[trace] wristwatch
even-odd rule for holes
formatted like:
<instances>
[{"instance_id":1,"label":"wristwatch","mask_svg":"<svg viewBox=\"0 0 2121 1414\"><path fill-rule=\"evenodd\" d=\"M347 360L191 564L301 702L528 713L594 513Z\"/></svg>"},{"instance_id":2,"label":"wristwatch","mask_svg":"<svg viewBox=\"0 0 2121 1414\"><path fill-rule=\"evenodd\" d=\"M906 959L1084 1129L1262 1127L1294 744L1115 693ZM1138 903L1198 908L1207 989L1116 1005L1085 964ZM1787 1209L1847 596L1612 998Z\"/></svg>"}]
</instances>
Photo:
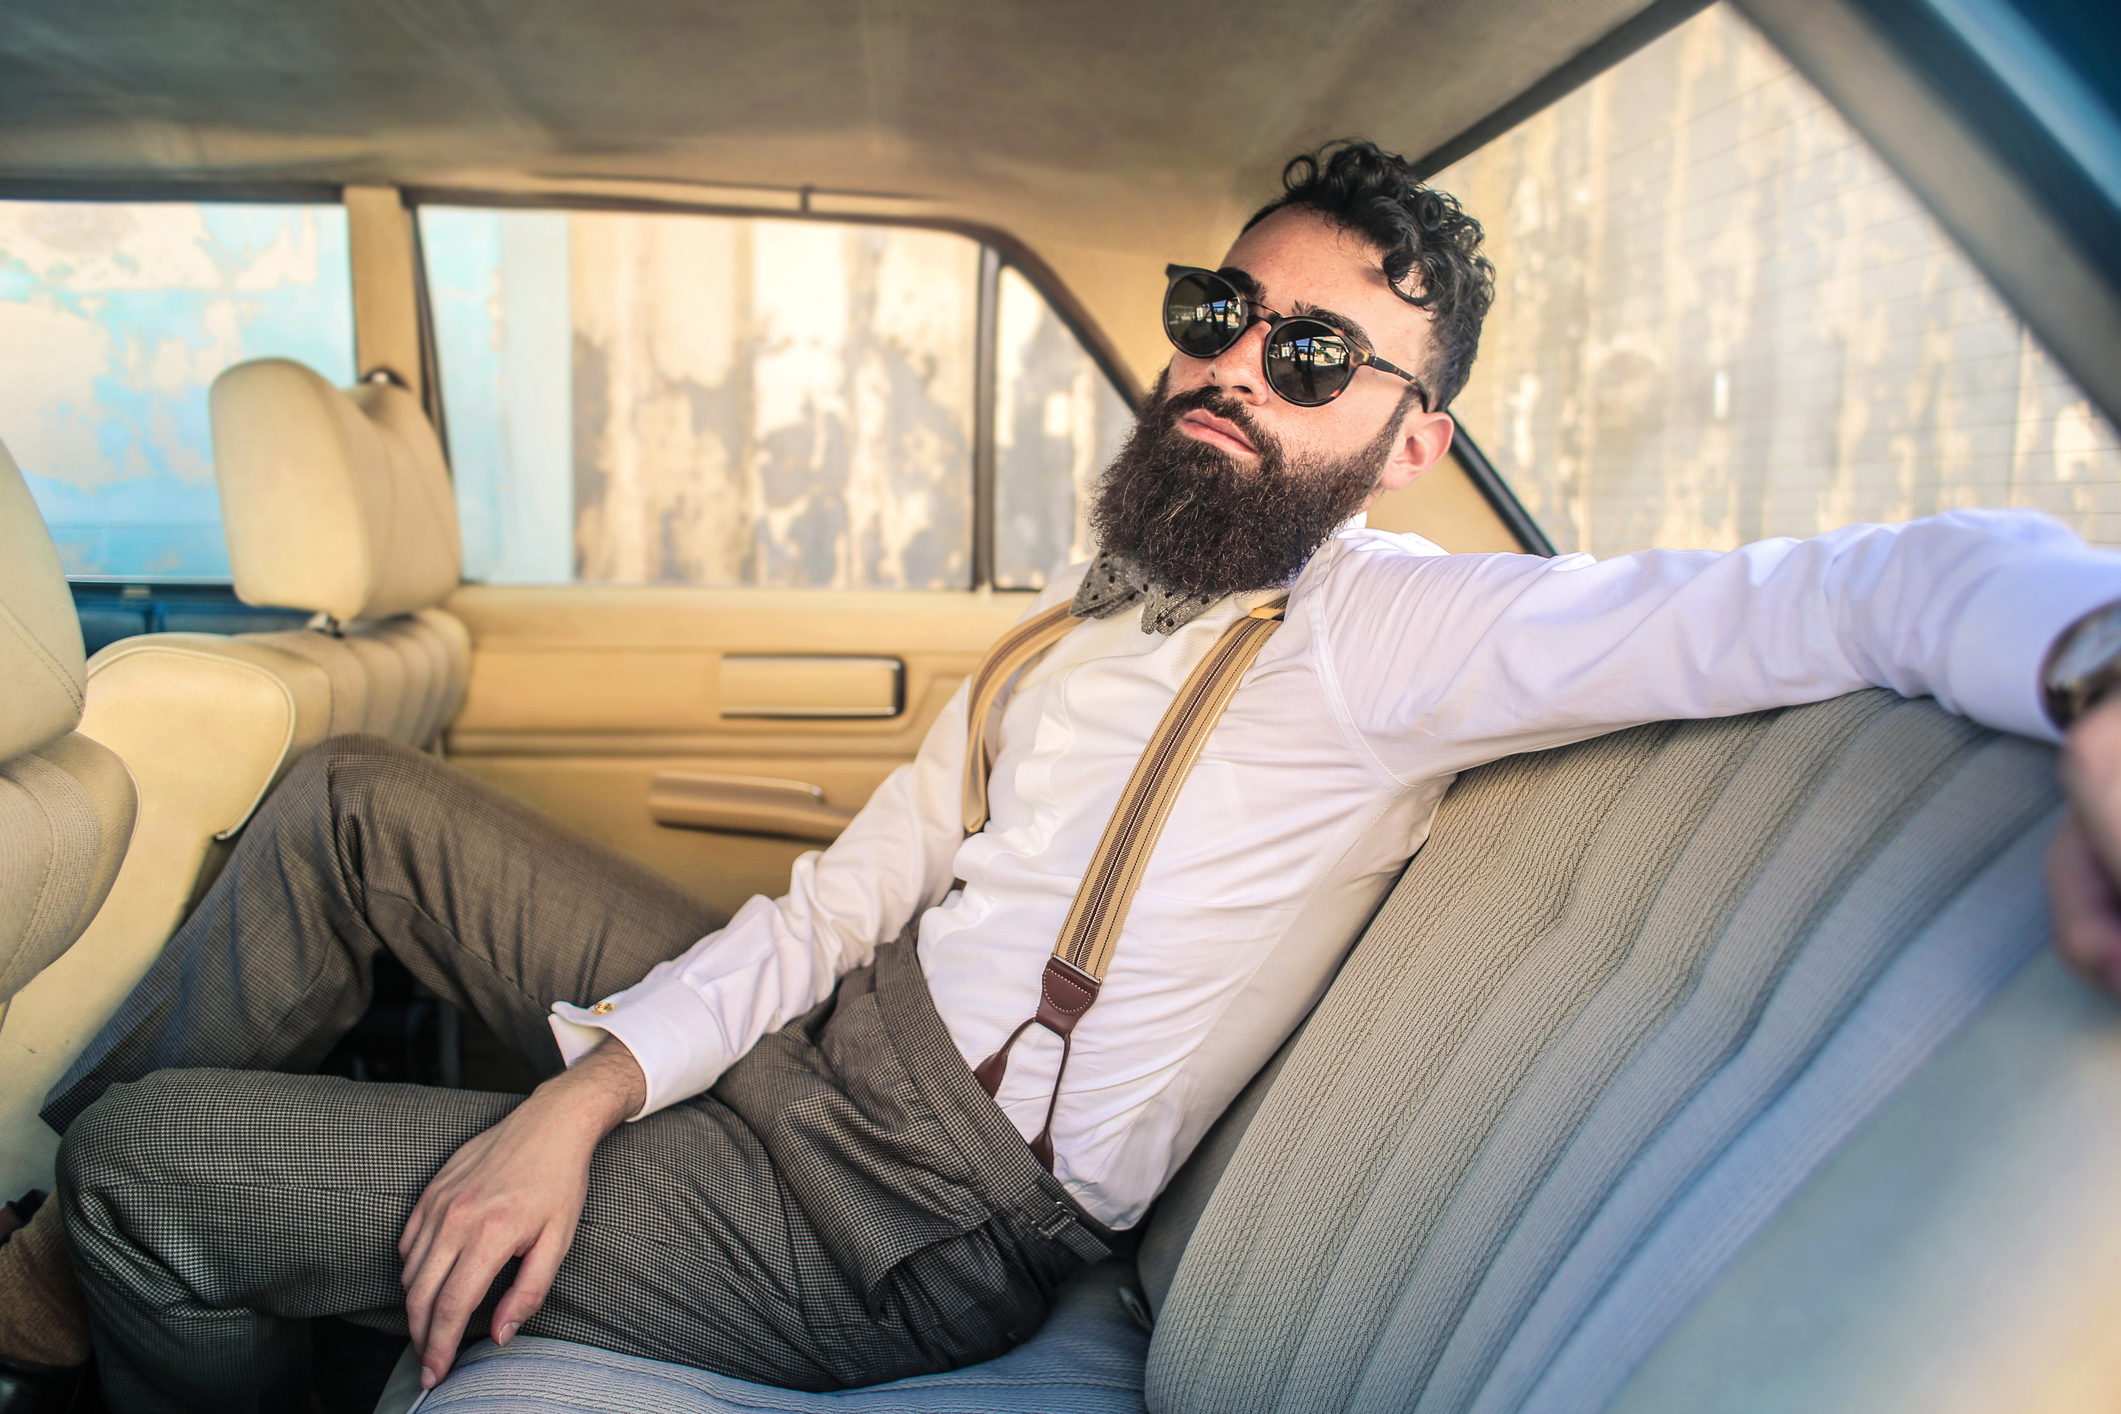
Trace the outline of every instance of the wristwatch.
<instances>
[{"instance_id":1,"label":"wristwatch","mask_svg":"<svg viewBox=\"0 0 2121 1414\"><path fill-rule=\"evenodd\" d=\"M2063 730L2121 685L2121 601L2087 614L2070 627L2050 650L2041 676L2046 711L2057 727Z\"/></svg>"}]
</instances>

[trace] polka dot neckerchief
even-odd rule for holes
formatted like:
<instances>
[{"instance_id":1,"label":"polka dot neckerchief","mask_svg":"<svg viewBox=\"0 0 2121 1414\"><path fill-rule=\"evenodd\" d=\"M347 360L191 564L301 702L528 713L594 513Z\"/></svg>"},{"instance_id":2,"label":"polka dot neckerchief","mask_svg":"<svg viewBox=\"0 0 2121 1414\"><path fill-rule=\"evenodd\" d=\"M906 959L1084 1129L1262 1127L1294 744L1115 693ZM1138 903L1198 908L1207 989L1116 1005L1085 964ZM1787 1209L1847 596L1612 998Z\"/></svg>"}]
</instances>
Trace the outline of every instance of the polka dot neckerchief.
<instances>
[{"instance_id":1,"label":"polka dot neckerchief","mask_svg":"<svg viewBox=\"0 0 2121 1414\"><path fill-rule=\"evenodd\" d=\"M1219 601L1221 597L1188 593L1155 583L1147 572L1129 560L1109 552L1100 552L1091 564L1071 603L1071 611L1076 617L1107 618L1137 603L1142 605L1141 630L1145 633L1171 634Z\"/></svg>"}]
</instances>

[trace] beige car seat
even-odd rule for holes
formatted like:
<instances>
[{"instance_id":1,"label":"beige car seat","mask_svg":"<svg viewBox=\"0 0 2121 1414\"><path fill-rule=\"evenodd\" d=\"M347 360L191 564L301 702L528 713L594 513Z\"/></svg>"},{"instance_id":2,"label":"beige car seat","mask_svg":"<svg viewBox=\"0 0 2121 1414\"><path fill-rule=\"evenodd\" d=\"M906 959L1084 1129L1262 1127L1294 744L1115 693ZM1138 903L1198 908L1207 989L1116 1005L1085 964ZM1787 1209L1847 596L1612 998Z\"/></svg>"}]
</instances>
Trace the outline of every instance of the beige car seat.
<instances>
[{"instance_id":1,"label":"beige car seat","mask_svg":"<svg viewBox=\"0 0 2121 1414\"><path fill-rule=\"evenodd\" d=\"M59 558L21 475L4 447L0 447L0 920L0 1018L6 1017L12 997L80 938L112 887L133 829L136 801L134 783L120 757L74 729L82 714L85 675L81 634ZM0 1191L11 1195L35 1184L36 1171L14 1172L12 1163L0 1163Z\"/></svg>"},{"instance_id":2,"label":"beige car seat","mask_svg":"<svg viewBox=\"0 0 2121 1414\"><path fill-rule=\"evenodd\" d=\"M23 1167L32 1179L46 1170L56 1139L36 1116L44 1094L133 987L210 880L257 804L302 753L329 736L364 731L428 749L463 701L469 670L469 633L437 606L459 582L460 552L453 494L438 440L414 398L397 387L370 383L343 392L297 362L269 358L232 367L215 380L211 402L216 468L236 592L249 604L308 610L316 616L307 630L234 636L188 632L143 635L114 642L89 661L82 733L118 753L140 785L140 824L108 901L81 946L29 983L0 1027L0 1169Z\"/></svg>"}]
</instances>

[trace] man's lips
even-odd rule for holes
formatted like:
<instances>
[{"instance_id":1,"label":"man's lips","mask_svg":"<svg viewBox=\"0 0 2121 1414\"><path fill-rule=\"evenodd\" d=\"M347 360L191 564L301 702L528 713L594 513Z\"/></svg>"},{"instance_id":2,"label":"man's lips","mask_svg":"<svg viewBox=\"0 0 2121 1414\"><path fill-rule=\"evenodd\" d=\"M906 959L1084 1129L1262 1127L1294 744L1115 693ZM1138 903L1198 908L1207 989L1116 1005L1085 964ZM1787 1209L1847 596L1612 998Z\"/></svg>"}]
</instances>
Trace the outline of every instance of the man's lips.
<instances>
[{"instance_id":1,"label":"man's lips","mask_svg":"<svg viewBox=\"0 0 2121 1414\"><path fill-rule=\"evenodd\" d=\"M1178 425L1182 431L1197 439L1246 456L1258 456L1257 450L1234 422L1203 410L1197 409L1182 415Z\"/></svg>"}]
</instances>

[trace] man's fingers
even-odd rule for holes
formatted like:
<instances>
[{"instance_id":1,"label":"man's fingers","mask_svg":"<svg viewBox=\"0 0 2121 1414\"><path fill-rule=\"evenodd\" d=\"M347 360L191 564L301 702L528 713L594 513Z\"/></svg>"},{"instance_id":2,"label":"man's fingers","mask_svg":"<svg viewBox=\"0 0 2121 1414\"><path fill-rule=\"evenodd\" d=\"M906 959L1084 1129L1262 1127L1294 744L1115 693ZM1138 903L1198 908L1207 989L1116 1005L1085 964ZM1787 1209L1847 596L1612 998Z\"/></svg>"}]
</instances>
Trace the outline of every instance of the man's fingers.
<instances>
[{"instance_id":1,"label":"man's fingers","mask_svg":"<svg viewBox=\"0 0 2121 1414\"><path fill-rule=\"evenodd\" d=\"M506 1249L478 1248L460 1252L436 1298L426 1324L426 1340L420 1347L423 1388L431 1388L448 1373L469 1320L492 1286L495 1277L514 1254Z\"/></svg>"},{"instance_id":2,"label":"man's fingers","mask_svg":"<svg viewBox=\"0 0 2121 1414\"><path fill-rule=\"evenodd\" d=\"M471 1258L480 1236L460 1220L453 1225L445 1212L428 1223L421 1234L412 1257L407 1261L401 1280L405 1288L409 1338L424 1354L444 1287Z\"/></svg>"},{"instance_id":3,"label":"man's fingers","mask_svg":"<svg viewBox=\"0 0 2121 1414\"><path fill-rule=\"evenodd\" d=\"M504 1341L542 1305L570 1243L581 1209L590 1153L597 1138L619 1118L625 1095L600 1099L593 1134L579 1122L580 1103L568 1104L582 1086L567 1087L563 1079L546 1085L495 1126L465 1143L433 1177L399 1236L409 1333L421 1359L421 1387L432 1389L446 1376L470 1322L510 1259L525 1255L525 1269L496 1305L496 1336Z\"/></svg>"},{"instance_id":4,"label":"man's fingers","mask_svg":"<svg viewBox=\"0 0 2121 1414\"><path fill-rule=\"evenodd\" d=\"M439 1212L445 1201L438 1192L439 1175L437 1180L431 1180L421 1195L401 1234L398 1244L399 1255L408 1262L412 1262L424 1236L430 1236L439 1223Z\"/></svg>"},{"instance_id":5,"label":"man's fingers","mask_svg":"<svg viewBox=\"0 0 2121 1414\"><path fill-rule=\"evenodd\" d=\"M2067 965L2085 978L2112 991L2121 991L2121 899L2117 899L2114 885L2075 811L2066 814L2050 845L2046 869L2058 952Z\"/></svg>"},{"instance_id":6,"label":"man's fingers","mask_svg":"<svg viewBox=\"0 0 2121 1414\"><path fill-rule=\"evenodd\" d=\"M425 1351L435 1303L460 1254L455 1252L442 1252L431 1243L415 1262L408 1264L402 1279L406 1289L406 1305L409 1337L417 1350Z\"/></svg>"},{"instance_id":7,"label":"man's fingers","mask_svg":"<svg viewBox=\"0 0 2121 1414\"><path fill-rule=\"evenodd\" d=\"M496 1307L492 1324L493 1337L497 1344L506 1344L513 1336L517 1328L540 1309L550 1290L560 1264L571 1245L572 1232L548 1228L524 1256L515 1280Z\"/></svg>"},{"instance_id":8,"label":"man's fingers","mask_svg":"<svg viewBox=\"0 0 2121 1414\"><path fill-rule=\"evenodd\" d=\"M2121 695L2100 704L2071 726L2058 759L2058 774L2072 806L2076 824L2096 858L2100 858L2109 874L2121 873Z\"/></svg>"},{"instance_id":9,"label":"man's fingers","mask_svg":"<svg viewBox=\"0 0 2121 1414\"><path fill-rule=\"evenodd\" d=\"M420 1263L438 1225L434 1218L431 1191L419 1201L399 1240L398 1247L404 1271L406 1285L410 1285L410 1275Z\"/></svg>"}]
</instances>

